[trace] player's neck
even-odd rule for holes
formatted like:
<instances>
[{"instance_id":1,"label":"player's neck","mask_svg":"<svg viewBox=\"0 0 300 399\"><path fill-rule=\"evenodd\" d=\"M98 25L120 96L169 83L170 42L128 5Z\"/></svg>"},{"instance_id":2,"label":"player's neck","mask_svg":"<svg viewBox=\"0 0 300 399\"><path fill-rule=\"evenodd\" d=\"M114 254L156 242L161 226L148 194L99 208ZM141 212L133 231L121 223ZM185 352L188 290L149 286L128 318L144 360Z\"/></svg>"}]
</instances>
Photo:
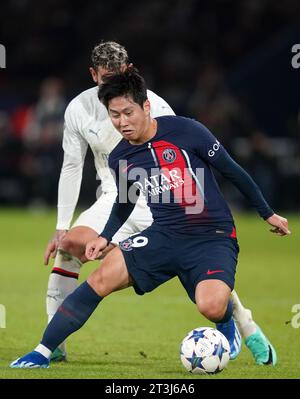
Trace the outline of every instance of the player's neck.
<instances>
[{"instance_id":1,"label":"player's neck","mask_svg":"<svg viewBox=\"0 0 300 399\"><path fill-rule=\"evenodd\" d=\"M157 130L157 123L156 119L150 118L148 126L146 126L145 131L137 140L129 140L129 143L133 145L139 145L143 144L148 141L152 139L156 134Z\"/></svg>"}]
</instances>

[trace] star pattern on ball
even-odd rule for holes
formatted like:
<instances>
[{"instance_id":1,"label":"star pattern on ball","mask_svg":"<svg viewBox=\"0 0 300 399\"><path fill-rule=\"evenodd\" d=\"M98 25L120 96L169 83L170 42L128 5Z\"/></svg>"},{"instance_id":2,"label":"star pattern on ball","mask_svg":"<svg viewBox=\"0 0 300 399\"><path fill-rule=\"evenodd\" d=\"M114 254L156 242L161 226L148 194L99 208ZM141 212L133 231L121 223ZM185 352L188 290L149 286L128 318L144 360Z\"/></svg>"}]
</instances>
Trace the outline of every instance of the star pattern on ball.
<instances>
[{"instance_id":1,"label":"star pattern on ball","mask_svg":"<svg viewBox=\"0 0 300 399\"><path fill-rule=\"evenodd\" d=\"M194 340L196 344L200 338L206 338L206 337L203 331L199 330L193 330L193 334L192 337Z\"/></svg>"},{"instance_id":2,"label":"star pattern on ball","mask_svg":"<svg viewBox=\"0 0 300 399\"><path fill-rule=\"evenodd\" d=\"M230 354L230 350L228 342L224 336L217 330L207 327L193 329L193 330L188 333L182 342L180 353L182 362L185 368L192 374L215 374L221 372L227 365L230 359L229 354Z\"/></svg>"},{"instance_id":3,"label":"star pattern on ball","mask_svg":"<svg viewBox=\"0 0 300 399\"><path fill-rule=\"evenodd\" d=\"M197 356L194 350L192 356L193 357L189 357L186 359L190 362L192 369L193 370L197 368L203 368L201 363L203 359L203 358Z\"/></svg>"}]
</instances>

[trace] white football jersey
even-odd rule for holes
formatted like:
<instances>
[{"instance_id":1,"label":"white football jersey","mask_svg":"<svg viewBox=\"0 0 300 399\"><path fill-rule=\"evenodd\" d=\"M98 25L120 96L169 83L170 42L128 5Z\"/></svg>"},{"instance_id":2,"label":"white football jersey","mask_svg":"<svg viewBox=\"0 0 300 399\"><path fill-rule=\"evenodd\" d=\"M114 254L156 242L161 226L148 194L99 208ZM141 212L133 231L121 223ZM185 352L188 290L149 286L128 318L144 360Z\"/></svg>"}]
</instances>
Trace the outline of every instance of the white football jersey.
<instances>
[{"instance_id":1,"label":"white football jersey","mask_svg":"<svg viewBox=\"0 0 300 399\"><path fill-rule=\"evenodd\" d=\"M58 192L58 219L57 228L68 228L78 199L82 175L82 170L87 149L89 145L94 155L96 169L98 176L101 180L101 187L103 192L116 192L117 190L113 177L108 168L108 157L110 153L122 138L121 134L114 128L105 107L98 98L98 85L82 92L70 102L65 112L65 120L63 140L64 160L61 173ZM151 106L151 116L156 117L166 115L174 115L173 111L166 101L148 89L147 93Z\"/></svg>"}]
</instances>

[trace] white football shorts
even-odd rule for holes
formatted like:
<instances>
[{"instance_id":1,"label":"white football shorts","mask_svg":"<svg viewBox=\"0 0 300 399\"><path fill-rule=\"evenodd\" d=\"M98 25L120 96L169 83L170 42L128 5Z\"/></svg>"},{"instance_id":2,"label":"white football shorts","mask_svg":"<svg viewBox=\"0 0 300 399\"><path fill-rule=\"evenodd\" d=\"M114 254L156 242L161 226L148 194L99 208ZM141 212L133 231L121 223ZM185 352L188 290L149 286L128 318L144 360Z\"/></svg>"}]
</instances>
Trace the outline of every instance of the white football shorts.
<instances>
[{"instance_id":1,"label":"white football shorts","mask_svg":"<svg viewBox=\"0 0 300 399\"><path fill-rule=\"evenodd\" d=\"M94 230L99 234L102 232L108 220L117 194L113 192L108 193L103 193L95 203L89 208L80 214L72 226L72 227L85 226ZM131 235L142 231L151 225L153 221L152 215L144 197L140 196L131 215L119 230L113 237L112 242L117 245L122 241Z\"/></svg>"}]
</instances>

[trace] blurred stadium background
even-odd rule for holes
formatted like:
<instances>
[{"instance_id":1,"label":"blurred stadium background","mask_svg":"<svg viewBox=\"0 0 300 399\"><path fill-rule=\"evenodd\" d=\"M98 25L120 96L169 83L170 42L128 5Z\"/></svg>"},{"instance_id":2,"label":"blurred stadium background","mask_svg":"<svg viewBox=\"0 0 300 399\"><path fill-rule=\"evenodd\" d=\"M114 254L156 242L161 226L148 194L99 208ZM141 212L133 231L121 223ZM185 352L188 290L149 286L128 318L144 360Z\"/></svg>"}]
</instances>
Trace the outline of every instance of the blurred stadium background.
<instances>
[{"instance_id":1,"label":"blurred stadium background","mask_svg":"<svg viewBox=\"0 0 300 399\"><path fill-rule=\"evenodd\" d=\"M176 0L128 1L88 1L75 3L68 0L46 0L42 2L25 0L11 0L1 4L0 42L6 46L7 68L0 70L0 206L56 206L57 186L62 159L61 145L64 109L69 100L93 84L88 71L91 49L102 39L119 41L128 49L130 57L145 76L149 87L165 98L178 114L197 118L209 127L235 157L254 177L273 207L279 210L300 210L300 70L292 67L292 46L300 41L300 3L296 0L278 2L270 0L214 1ZM79 205L86 207L94 201L96 189L100 182L96 180L92 157L88 155ZM247 205L236 191L222 183L228 200L238 209L247 209Z\"/></svg>"},{"instance_id":2,"label":"blurred stadium background","mask_svg":"<svg viewBox=\"0 0 300 399\"><path fill-rule=\"evenodd\" d=\"M232 185L220 180L225 196L237 215L242 250L237 282L237 289L278 350L280 365L273 369L256 367L249 352L244 350L238 362L233 364L225 377L234 378L299 378L299 350L294 345L299 339L299 330L291 328L291 307L299 301L299 241L296 227L299 223L300 197L300 70L292 67L292 46L300 41L300 2L296 0L275 1L271 0L213 1L182 0L120 1L115 0L74 2L70 0L9 0L1 5L0 43L6 46L7 68L0 70L0 215L1 235L0 302L7 308L7 328L1 331L0 378L28 378L28 374L10 370L6 367L13 359L31 349L37 343L45 324L45 296L49 269L41 268L44 247L55 227L55 209L57 197L57 187L63 154L61 146L64 110L68 102L79 93L93 85L89 72L91 48L101 40L116 40L127 48L131 59L146 78L149 87L167 100L177 114L197 118L209 127L236 159L255 179L273 208L285 216L289 215L293 235L278 242L258 218L239 214L249 210L248 205ZM89 327L74 335L69 345L71 361L67 367L60 365L53 367L48 374L32 373L29 378L119 378L187 378L178 362L178 344L187 331L198 324L199 316L177 282L172 281L151 295L140 298L127 291L117 293L107 300L111 303L89 321ZM98 185L92 157L88 152L85 166L79 207L87 207L94 202ZM82 280L96 264L83 267ZM169 333L165 334L166 319Z\"/></svg>"}]
</instances>

